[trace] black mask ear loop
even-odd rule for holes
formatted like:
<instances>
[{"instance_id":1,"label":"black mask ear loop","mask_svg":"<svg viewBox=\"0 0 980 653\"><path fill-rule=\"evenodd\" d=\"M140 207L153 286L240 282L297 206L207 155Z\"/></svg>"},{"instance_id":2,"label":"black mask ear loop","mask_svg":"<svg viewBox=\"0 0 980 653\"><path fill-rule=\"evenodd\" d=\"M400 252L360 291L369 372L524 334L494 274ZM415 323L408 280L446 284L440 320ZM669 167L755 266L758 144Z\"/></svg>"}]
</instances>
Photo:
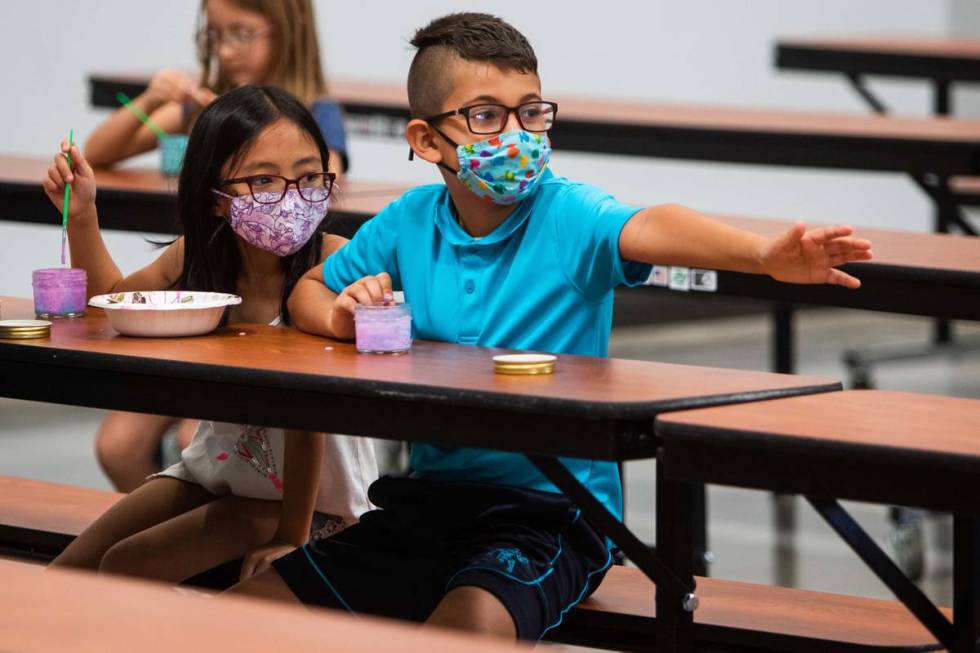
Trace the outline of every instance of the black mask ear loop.
<instances>
[{"instance_id":1,"label":"black mask ear loop","mask_svg":"<svg viewBox=\"0 0 980 653\"><path fill-rule=\"evenodd\" d=\"M458 149L459 145L452 139L443 133L440 129L429 123L429 126L445 140L454 147ZM436 165L444 169L454 175L458 175L459 171L457 170L453 170L447 165L440 161ZM409 161L414 160L414 151L410 146L409 158L408 156Z\"/></svg>"}]
</instances>

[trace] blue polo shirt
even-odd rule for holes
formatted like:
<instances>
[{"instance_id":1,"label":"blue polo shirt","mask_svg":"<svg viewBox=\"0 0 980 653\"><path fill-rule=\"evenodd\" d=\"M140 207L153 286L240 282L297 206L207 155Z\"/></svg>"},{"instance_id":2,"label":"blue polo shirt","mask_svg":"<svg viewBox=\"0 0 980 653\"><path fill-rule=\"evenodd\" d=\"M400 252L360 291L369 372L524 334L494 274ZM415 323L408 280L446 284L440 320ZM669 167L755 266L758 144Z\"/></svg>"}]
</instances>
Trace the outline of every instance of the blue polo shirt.
<instances>
[{"instance_id":1,"label":"blue polo shirt","mask_svg":"<svg viewBox=\"0 0 980 653\"><path fill-rule=\"evenodd\" d=\"M410 190L361 227L350 243L325 260L323 281L336 293L364 276L388 272L395 290L402 290L412 307L414 332L417 338L473 345L606 357L612 320L613 288L619 284L638 285L647 279L651 266L621 260L618 242L622 227L638 209L622 204L600 189L556 177L547 170L536 190L493 232L477 240L457 225L446 185L427 185ZM480 449L413 444L411 454L412 475L429 478L510 485L551 492L559 491L523 455ZM563 458L564 465L615 515L622 517L622 495L617 466L613 462Z\"/></svg>"}]
</instances>

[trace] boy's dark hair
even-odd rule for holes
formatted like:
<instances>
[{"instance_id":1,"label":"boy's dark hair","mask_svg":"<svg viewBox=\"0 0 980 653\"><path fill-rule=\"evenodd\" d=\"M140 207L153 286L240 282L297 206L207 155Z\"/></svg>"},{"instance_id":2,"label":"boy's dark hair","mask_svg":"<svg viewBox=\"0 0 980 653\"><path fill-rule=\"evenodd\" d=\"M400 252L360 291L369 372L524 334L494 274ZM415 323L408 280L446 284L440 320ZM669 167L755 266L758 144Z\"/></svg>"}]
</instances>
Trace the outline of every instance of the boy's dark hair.
<instances>
[{"instance_id":1,"label":"boy's dark hair","mask_svg":"<svg viewBox=\"0 0 980 653\"><path fill-rule=\"evenodd\" d=\"M183 268L174 288L179 289L235 293L241 266L236 237L225 218L213 214L215 196L211 190L222 188L224 166L229 163L231 171L262 131L280 119L288 120L308 134L317 147L326 171L329 152L316 121L307 108L289 93L275 87L261 86L243 86L222 95L201 112L190 134L178 185L177 202L184 240ZM284 278L280 307L283 322L289 324L287 300L299 277L318 263L321 253L322 233L318 231L297 253L279 259Z\"/></svg>"},{"instance_id":2,"label":"boy's dark hair","mask_svg":"<svg viewBox=\"0 0 980 653\"><path fill-rule=\"evenodd\" d=\"M484 13L453 13L436 19L416 32L410 44L418 49L410 67L407 86L410 109L413 117L422 118L440 113L443 103L452 90L452 60L457 57L467 61L488 62L503 70L537 74L537 60L531 45L521 32L500 18Z\"/></svg>"}]
</instances>

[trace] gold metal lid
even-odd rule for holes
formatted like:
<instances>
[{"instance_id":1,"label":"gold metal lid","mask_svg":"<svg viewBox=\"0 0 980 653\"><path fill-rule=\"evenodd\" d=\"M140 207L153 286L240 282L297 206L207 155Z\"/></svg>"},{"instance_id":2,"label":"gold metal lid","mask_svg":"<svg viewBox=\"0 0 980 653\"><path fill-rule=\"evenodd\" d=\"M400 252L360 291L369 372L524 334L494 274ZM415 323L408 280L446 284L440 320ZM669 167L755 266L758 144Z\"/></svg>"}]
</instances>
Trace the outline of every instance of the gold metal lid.
<instances>
[{"instance_id":1,"label":"gold metal lid","mask_svg":"<svg viewBox=\"0 0 980 653\"><path fill-rule=\"evenodd\" d=\"M51 335L50 331L43 331L45 332L31 333L4 333L0 332L0 340L29 339L34 339L47 338Z\"/></svg>"},{"instance_id":2,"label":"gold metal lid","mask_svg":"<svg viewBox=\"0 0 980 653\"><path fill-rule=\"evenodd\" d=\"M40 320L0 320L0 339L18 339L41 338L49 337L51 332L51 322Z\"/></svg>"},{"instance_id":3,"label":"gold metal lid","mask_svg":"<svg viewBox=\"0 0 980 653\"><path fill-rule=\"evenodd\" d=\"M507 354L493 357L495 373L511 375L544 375L554 373L556 365L557 357L553 355L543 354Z\"/></svg>"},{"instance_id":4,"label":"gold metal lid","mask_svg":"<svg viewBox=\"0 0 980 653\"><path fill-rule=\"evenodd\" d=\"M34 328L51 327L53 323L47 320L27 319L7 319L5 320L0 320L0 329L13 329Z\"/></svg>"}]
</instances>

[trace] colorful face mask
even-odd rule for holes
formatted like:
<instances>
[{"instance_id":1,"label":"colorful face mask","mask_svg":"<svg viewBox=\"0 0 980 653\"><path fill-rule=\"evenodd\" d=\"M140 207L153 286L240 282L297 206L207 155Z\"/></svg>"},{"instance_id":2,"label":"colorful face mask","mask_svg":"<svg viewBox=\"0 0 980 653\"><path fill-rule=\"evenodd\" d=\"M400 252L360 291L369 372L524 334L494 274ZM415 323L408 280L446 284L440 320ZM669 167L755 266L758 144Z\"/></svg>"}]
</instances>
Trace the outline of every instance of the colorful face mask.
<instances>
[{"instance_id":1,"label":"colorful face mask","mask_svg":"<svg viewBox=\"0 0 980 653\"><path fill-rule=\"evenodd\" d=\"M306 201L295 188L290 188L280 201L272 203L260 203L248 193L237 196L232 196L216 190L212 191L231 200L228 217L231 228L241 238L252 245L281 257L289 256L303 247L310 239L319 225L327 215L329 198L321 201ZM274 199L280 193L257 193L260 199Z\"/></svg>"},{"instance_id":2,"label":"colorful face mask","mask_svg":"<svg viewBox=\"0 0 980 653\"><path fill-rule=\"evenodd\" d=\"M478 196L487 198L497 204L508 205L521 201L533 192L549 162L551 151L550 141L546 135L519 130L506 132L476 143L456 146L460 169L456 174L460 181Z\"/></svg>"}]
</instances>

